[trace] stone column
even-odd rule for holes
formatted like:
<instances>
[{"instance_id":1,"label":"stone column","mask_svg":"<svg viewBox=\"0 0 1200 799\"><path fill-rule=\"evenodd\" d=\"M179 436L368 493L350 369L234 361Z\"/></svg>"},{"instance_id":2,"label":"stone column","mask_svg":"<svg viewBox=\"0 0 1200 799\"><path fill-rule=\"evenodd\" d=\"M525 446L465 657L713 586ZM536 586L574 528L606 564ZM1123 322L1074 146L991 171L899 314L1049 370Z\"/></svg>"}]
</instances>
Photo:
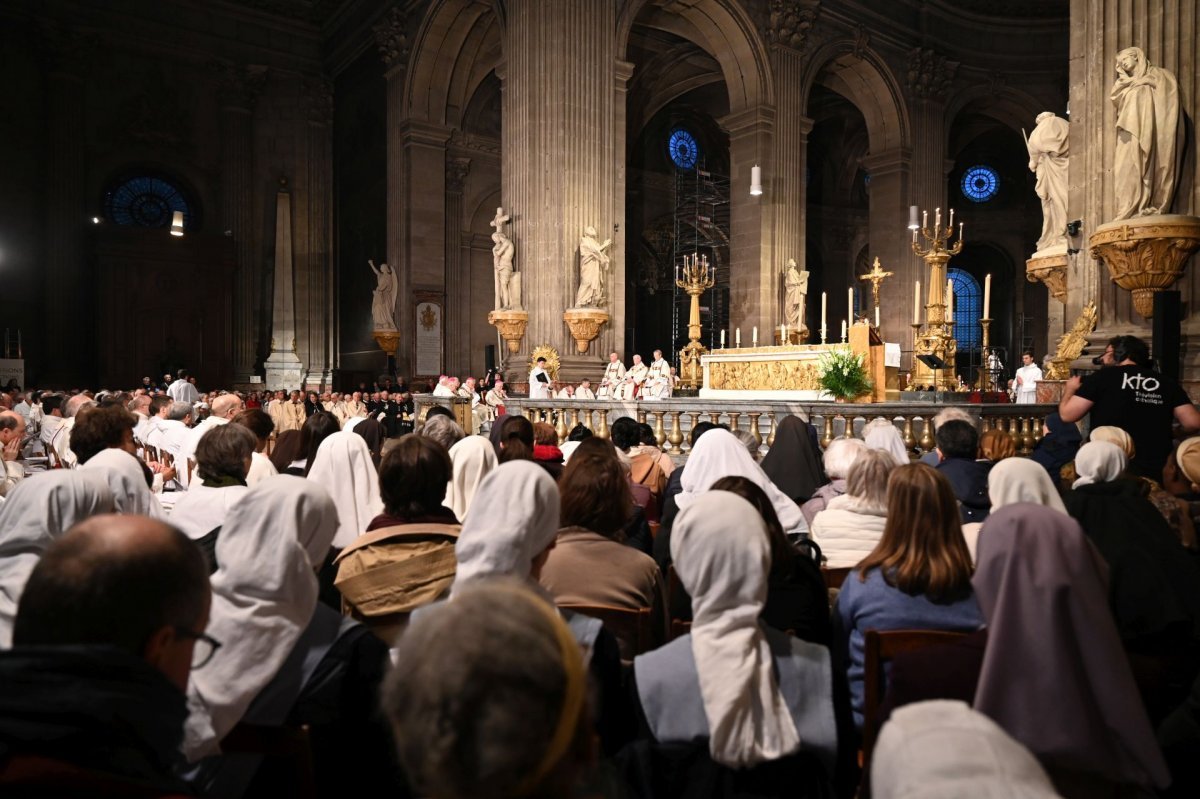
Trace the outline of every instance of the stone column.
<instances>
[{"instance_id":1,"label":"stone column","mask_svg":"<svg viewBox=\"0 0 1200 799\"><path fill-rule=\"evenodd\" d=\"M86 290L84 228L87 213L85 135L85 89L83 79L87 42L67 30L45 30L43 39L46 68L46 98L45 255L45 378L77 381L82 374L86 374L90 345L79 336L88 328L89 313L85 302Z\"/></svg>"},{"instance_id":2,"label":"stone column","mask_svg":"<svg viewBox=\"0 0 1200 799\"><path fill-rule=\"evenodd\" d=\"M302 327L301 357L306 369L306 381L310 386L319 384L327 389L331 386L335 348L334 339L336 328L334 321L336 303L331 254L332 141L333 85L327 77L321 76L305 83L303 87L307 109L305 173L305 280L297 298L297 307L306 309Z\"/></svg>"},{"instance_id":3,"label":"stone column","mask_svg":"<svg viewBox=\"0 0 1200 799\"><path fill-rule=\"evenodd\" d=\"M262 270L254 248L255 212L253 200L253 109L267 77L266 69L251 69L219 62L213 66L218 75L218 99L220 110L221 160L221 228L232 232L235 247L236 267L233 291L233 323L232 337L234 365L234 383L247 384L259 357L258 324L266 310L258 301Z\"/></svg>"},{"instance_id":4,"label":"stone column","mask_svg":"<svg viewBox=\"0 0 1200 799\"><path fill-rule=\"evenodd\" d=\"M395 5L373 29L377 46L383 63L386 82L386 261L397 274L397 323L401 332L411 337L412 319L411 307L412 285L409 267L404 258L405 233L401 211L404 199L404 188L402 132L404 117L404 87L409 49L405 32L406 20L402 8ZM411 364L411 347L402 346L396 356L396 367L402 375L409 376ZM381 353L380 364L386 363L386 357Z\"/></svg>"},{"instance_id":5,"label":"stone column","mask_svg":"<svg viewBox=\"0 0 1200 799\"><path fill-rule=\"evenodd\" d=\"M730 135L731 222L730 269L730 328L742 328L744 338L753 326L759 328L760 343L770 342L770 329L779 304L777 294L778 276L773 253L772 219L774 215L769 204L774 196L777 178L773 153L773 132L776 111L770 106L760 105L717 121ZM752 166L760 165L764 194L756 197L749 194Z\"/></svg>"},{"instance_id":6,"label":"stone column","mask_svg":"<svg viewBox=\"0 0 1200 799\"><path fill-rule=\"evenodd\" d=\"M532 347L549 344L560 353L562 379L598 378L602 360L596 352L607 348L625 322L617 314L590 353L579 357L561 314L573 304L578 278L578 242L586 225L594 225L601 239L613 238L608 296L610 314L624 280L624 245L614 228L624 217L624 195L618 189L624 179L624 112L616 106L625 93L617 88L630 69L616 60L616 2L542 2L538 0L512 0L505 4L504 37L505 64L498 70L502 83L502 162L503 208L512 215L511 236L515 244L515 266L522 274L522 301L531 316L520 352L504 360L508 374L523 373Z\"/></svg>"},{"instance_id":7,"label":"stone column","mask_svg":"<svg viewBox=\"0 0 1200 799\"><path fill-rule=\"evenodd\" d=\"M444 233L446 302L444 328L446 332L445 366L449 374L464 375L469 372L471 362L469 354L471 325L469 317L471 265L463 256L463 189L470 167L470 158L454 157L446 160L445 224Z\"/></svg>"},{"instance_id":8,"label":"stone column","mask_svg":"<svg viewBox=\"0 0 1200 799\"><path fill-rule=\"evenodd\" d=\"M1178 82L1180 108L1193 118L1200 107L1200 77L1196 73L1195 56L1200 37L1200 15L1194 2L1145 3L1140 0L1071 0L1069 103L1071 111L1068 220L1082 220L1082 232L1069 246L1082 248L1068 263L1068 289L1064 324L1070 327L1088 301L1095 301L1099 318L1086 357L1091 357L1112 335L1133 334L1149 339L1151 322L1134 311L1131 293L1111 283L1106 266L1090 257L1086 241L1099 225L1111 221L1117 211L1111 182L1116 137L1115 109L1109 97L1115 77L1115 54L1127 47L1140 47L1152 65L1172 71ZM1196 214L1200 208L1200 158L1186 157L1173 207L1173 214ZM1184 376L1191 379L1200 376L1200 348L1194 343L1200 335L1200 315L1192 311L1184 324ZM1184 267L1184 277L1172 287L1181 291L1184 308L1200 308L1200 281L1195 274L1196 258L1192 257ZM1194 139L1185 146L1194 150Z\"/></svg>"},{"instance_id":9,"label":"stone column","mask_svg":"<svg viewBox=\"0 0 1200 799\"><path fill-rule=\"evenodd\" d=\"M881 286L881 327L886 341L900 344L903 351L912 346L913 282L920 279L924 291L928 281L923 261L911 252L911 233L906 229L908 205L912 204L912 154L904 147L868 155L861 164L871 177L868 195L869 220L868 237L868 262L878 256L884 269L894 272ZM841 310L834 321L833 307L841 308L846 287L834 286L830 294L830 338L840 324ZM857 279L852 262L850 278L858 291L867 291L866 297L870 303L869 285ZM939 201L929 197L920 203L933 201L930 214ZM850 253L849 258L855 258L858 253Z\"/></svg>"},{"instance_id":10,"label":"stone column","mask_svg":"<svg viewBox=\"0 0 1200 799\"><path fill-rule=\"evenodd\" d=\"M807 160L807 140L814 121L806 117L802 106L804 61L799 51L790 47L773 45L770 53L778 103L773 156L774 172L771 176L769 200L772 210L774 234L773 243L774 260L772 282L772 303L767 321L772 329L782 323L782 271L788 259L793 257L801 271L806 267L806 202L805 167ZM819 328L819 297L817 323ZM807 309L815 307L809 302Z\"/></svg>"}]
</instances>

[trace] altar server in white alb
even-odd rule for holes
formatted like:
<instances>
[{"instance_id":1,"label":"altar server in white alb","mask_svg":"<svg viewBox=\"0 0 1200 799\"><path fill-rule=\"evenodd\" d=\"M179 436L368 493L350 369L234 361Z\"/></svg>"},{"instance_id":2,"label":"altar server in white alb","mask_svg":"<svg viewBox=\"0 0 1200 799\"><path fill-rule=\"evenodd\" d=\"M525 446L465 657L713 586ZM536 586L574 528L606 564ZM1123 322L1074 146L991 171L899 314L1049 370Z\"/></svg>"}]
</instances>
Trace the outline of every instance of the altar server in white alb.
<instances>
[{"instance_id":1,"label":"altar server in white alb","mask_svg":"<svg viewBox=\"0 0 1200 799\"><path fill-rule=\"evenodd\" d=\"M613 351L610 356L610 361L606 367L597 395L597 399L615 399L616 392L623 382L626 374L626 370L617 353Z\"/></svg>"},{"instance_id":2,"label":"altar server in white alb","mask_svg":"<svg viewBox=\"0 0 1200 799\"><path fill-rule=\"evenodd\" d=\"M533 369L529 375L529 399L548 399L552 398L550 376L545 368L547 363L545 358L538 358Z\"/></svg>"},{"instance_id":3,"label":"altar server in white alb","mask_svg":"<svg viewBox=\"0 0 1200 799\"><path fill-rule=\"evenodd\" d=\"M671 386L670 365L664 358L661 350L656 349L653 353L654 358L648 369L647 379L643 387L642 394L642 399L663 399L671 396Z\"/></svg>"},{"instance_id":4,"label":"altar server in white alb","mask_svg":"<svg viewBox=\"0 0 1200 799\"><path fill-rule=\"evenodd\" d=\"M1043 373L1034 361L1032 350L1026 350L1022 356L1023 366L1017 369L1015 377L1016 399L1016 404L1036 404L1036 384L1043 379Z\"/></svg>"}]
</instances>

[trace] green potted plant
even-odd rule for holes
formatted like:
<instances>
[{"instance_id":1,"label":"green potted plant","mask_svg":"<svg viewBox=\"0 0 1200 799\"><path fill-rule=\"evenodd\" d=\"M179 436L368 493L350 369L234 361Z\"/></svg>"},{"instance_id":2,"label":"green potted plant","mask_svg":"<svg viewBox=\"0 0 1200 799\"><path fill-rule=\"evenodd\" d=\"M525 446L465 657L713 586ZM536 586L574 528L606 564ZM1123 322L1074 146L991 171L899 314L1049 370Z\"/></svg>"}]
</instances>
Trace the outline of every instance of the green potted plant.
<instances>
[{"instance_id":1,"label":"green potted plant","mask_svg":"<svg viewBox=\"0 0 1200 799\"><path fill-rule=\"evenodd\" d=\"M821 388L838 402L854 401L855 399L872 391L874 385L866 372L863 355L854 353L849 347L838 347L822 356L819 363Z\"/></svg>"}]
</instances>

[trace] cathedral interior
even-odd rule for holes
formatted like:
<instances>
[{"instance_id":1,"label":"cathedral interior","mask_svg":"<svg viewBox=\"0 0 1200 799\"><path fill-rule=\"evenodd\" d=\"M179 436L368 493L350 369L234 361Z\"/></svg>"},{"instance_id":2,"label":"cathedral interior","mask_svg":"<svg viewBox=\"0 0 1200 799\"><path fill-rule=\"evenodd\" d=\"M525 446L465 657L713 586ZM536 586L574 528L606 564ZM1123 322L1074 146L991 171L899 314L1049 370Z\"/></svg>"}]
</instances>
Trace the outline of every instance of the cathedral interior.
<instances>
[{"instance_id":1,"label":"cathedral interior","mask_svg":"<svg viewBox=\"0 0 1200 799\"><path fill-rule=\"evenodd\" d=\"M28 385L126 386L184 365L209 386L246 386L282 357L308 386L354 386L389 369L410 377L525 370L534 347L554 347L568 377L598 377L610 353L677 352L687 341L688 298L673 279L684 256L703 255L714 268L714 287L702 297L702 341L779 328L782 272L789 258L810 274L804 323L816 340L821 292L828 296L830 326L871 309L870 285L859 279L877 258L894 276L882 285L880 329L910 357L915 282L925 280L925 263L912 251L908 209L955 211L965 245L947 264L955 289L959 366L979 365L982 286L991 275L991 342L1013 364L1026 347L1045 355L1090 302L1098 315L1087 358L1113 334L1150 335L1151 323L1088 245L1095 229L1113 219L1114 61L1129 46L1176 76L1184 133L1172 214L1194 214L1200 197L1193 117L1200 94L1195 55L1200 14L1189 0L495 0L8 0L0 5L0 64L6 77L0 127L0 300L7 357L23 357ZM1044 220L1025 140L1044 111L1070 122L1066 252L1050 271L1028 271ZM581 235L590 226L608 241L602 304L607 320L581 353L563 317L577 296ZM529 326L513 349L488 319L497 303L492 231L498 208L504 209ZM1200 284L1185 266L1169 289L1180 292L1183 372L1187 385L1200 376ZM394 271L395 355L391 365L375 334L373 262Z\"/></svg>"}]
</instances>

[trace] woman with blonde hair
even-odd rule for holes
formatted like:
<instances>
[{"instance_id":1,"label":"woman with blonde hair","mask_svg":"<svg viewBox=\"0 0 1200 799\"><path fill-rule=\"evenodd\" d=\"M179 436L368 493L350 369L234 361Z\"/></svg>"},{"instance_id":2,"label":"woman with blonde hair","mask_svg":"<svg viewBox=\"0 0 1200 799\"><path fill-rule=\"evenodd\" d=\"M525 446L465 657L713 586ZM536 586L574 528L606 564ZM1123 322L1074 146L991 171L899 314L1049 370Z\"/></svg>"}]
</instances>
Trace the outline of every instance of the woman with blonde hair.
<instances>
[{"instance_id":1,"label":"woman with blonde hair","mask_svg":"<svg viewBox=\"0 0 1200 799\"><path fill-rule=\"evenodd\" d=\"M813 518L810 536L820 547L828 568L851 568L874 550L883 535L887 516L887 488L889 475L897 467L893 453L883 449L869 449L859 455L847 477L845 494L833 498L824 509Z\"/></svg>"},{"instance_id":2,"label":"woman with blonde hair","mask_svg":"<svg viewBox=\"0 0 1200 799\"><path fill-rule=\"evenodd\" d=\"M962 533L957 502L948 480L933 468L919 462L894 469L888 481L886 523L881 541L844 582L834 610L834 655L847 670L855 725L862 726L864 659L864 635L867 630L915 629L973 631L984 622L971 588L972 564Z\"/></svg>"}]
</instances>

